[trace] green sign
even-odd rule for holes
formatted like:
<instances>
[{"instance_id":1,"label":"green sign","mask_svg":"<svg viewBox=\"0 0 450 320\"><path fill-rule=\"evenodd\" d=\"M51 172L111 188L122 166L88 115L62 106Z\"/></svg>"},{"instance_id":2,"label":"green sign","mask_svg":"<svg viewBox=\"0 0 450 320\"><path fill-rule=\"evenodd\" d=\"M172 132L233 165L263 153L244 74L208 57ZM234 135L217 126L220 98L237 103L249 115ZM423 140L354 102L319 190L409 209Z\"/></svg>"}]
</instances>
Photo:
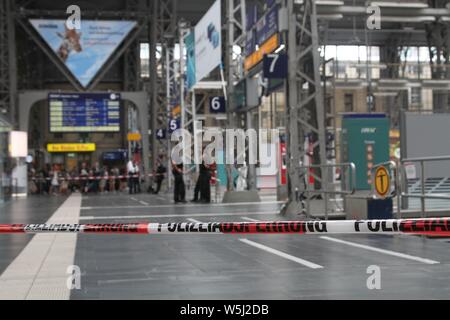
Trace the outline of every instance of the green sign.
<instances>
[{"instance_id":1,"label":"green sign","mask_svg":"<svg viewBox=\"0 0 450 320\"><path fill-rule=\"evenodd\" d=\"M356 167L356 190L370 190L372 182L371 179L371 170L375 164L383 162L389 161L389 119L383 114L348 114L343 116L342 125L341 148L341 162L353 162Z\"/></svg>"}]
</instances>

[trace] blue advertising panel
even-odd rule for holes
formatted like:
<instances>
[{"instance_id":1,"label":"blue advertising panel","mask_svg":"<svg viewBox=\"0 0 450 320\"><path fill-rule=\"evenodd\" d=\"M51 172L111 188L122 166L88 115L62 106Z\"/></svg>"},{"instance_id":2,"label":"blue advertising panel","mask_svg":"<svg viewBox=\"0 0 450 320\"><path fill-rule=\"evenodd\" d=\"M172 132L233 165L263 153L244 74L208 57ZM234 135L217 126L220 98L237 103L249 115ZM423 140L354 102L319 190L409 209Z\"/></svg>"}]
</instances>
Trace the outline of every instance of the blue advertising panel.
<instances>
[{"instance_id":1,"label":"blue advertising panel","mask_svg":"<svg viewBox=\"0 0 450 320\"><path fill-rule=\"evenodd\" d=\"M186 79L187 88L189 89L196 84L196 79L195 57L195 36L193 31L186 36L184 40L187 54L186 63L187 74Z\"/></svg>"},{"instance_id":2,"label":"blue advertising panel","mask_svg":"<svg viewBox=\"0 0 450 320\"><path fill-rule=\"evenodd\" d=\"M81 20L81 29L68 29L65 24L66 20L50 19L30 19L29 21L46 43L65 65L83 87L87 87L112 54L128 35L129 33L136 25L136 21Z\"/></svg>"},{"instance_id":3,"label":"blue advertising panel","mask_svg":"<svg viewBox=\"0 0 450 320\"><path fill-rule=\"evenodd\" d=\"M120 131L120 94L114 93L49 93L48 97L49 109L49 126L50 132L116 132Z\"/></svg>"}]
</instances>

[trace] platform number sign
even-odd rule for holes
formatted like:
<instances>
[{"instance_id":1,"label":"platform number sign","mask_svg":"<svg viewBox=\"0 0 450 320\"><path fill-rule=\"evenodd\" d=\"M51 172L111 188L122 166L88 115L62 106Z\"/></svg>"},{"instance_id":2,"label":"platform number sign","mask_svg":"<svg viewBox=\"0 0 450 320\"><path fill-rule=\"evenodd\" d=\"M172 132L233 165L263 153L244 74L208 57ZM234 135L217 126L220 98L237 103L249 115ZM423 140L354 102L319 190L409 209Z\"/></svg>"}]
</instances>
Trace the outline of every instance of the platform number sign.
<instances>
[{"instance_id":1,"label":"platform number sign","mask_svg":"<svg viewBox=\"0 0 450 320\"><path fill-rule=\"evenodd\" d=\"M209 102L209 109L211 113L224 113L225 111L225 98L222 96L213 96L215 97L210 97Z\"/></svg>"},{"instance_id":2,"label":"platform number sign","mask_svg":"<svg viewBox=\"0 0 450 320\"><path fill-rule=\"evenodd\" d=\"M157 129L156 132L156 138L159 140L165 139L166 133L165 135L165 130L161 128L159 129Z\"/></svg>"},{"instance_id":3,"label":"platform number sign","mask_svg":"<svg viewBox=\"0 0 450 320\"><path fill-rule=\"evenodd\" d=\"M175 130L180 129L180 119L170 119L168 125L168 131L169 133L173 133Z\"/></svg>"},{"instance_id":4,"label":"platform number sign","mask_svg":"<svg viewBox=\"0 0 450 320\"><path fill-rule=\"evenodd\" d=\"M288 72L287 55L280 53L275 53L271 54L267 54L263 56L263 74L264 78L286 78Z\"/></svg>"}]
</instances>

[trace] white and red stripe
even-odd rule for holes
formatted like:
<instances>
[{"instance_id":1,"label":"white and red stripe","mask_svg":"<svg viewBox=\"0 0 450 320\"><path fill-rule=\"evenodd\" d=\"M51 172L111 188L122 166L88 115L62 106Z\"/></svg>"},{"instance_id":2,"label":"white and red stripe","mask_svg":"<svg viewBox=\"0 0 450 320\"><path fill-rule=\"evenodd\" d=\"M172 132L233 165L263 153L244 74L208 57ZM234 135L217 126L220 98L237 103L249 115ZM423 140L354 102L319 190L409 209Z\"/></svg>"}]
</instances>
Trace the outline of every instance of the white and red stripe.
<instances>
[{"instance_id":1,"label":"white and red stripe","mask_svg":"<svg viewBox=\"0 0 450 320\"><path fill-rule=\"evenodd\" d=\"M0 224L0 233L51 233L55 232L68 233L86 233L145 234L169 234L182 233L209 234L213 233L226 234L317 234L321 235L328 234L413 234L440 236L450 236L450 218L427 218L425 219L401 219L379 220L357 220L335 221L270 221L248 222L211 222L151 223L92 224Z\"/></svg>"}]
</instances>

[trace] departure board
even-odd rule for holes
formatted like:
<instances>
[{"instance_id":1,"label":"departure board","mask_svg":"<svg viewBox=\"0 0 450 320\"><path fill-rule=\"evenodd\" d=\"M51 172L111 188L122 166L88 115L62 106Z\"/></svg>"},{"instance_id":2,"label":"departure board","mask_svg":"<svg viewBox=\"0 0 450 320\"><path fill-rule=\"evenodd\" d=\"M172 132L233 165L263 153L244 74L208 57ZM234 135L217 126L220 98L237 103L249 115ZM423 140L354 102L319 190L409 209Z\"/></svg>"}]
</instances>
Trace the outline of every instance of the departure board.
<instances>
[{"instance_id":1,"label":"departure board","mask_svg":"<svg viewBox=\"0 0 450 320\"><path fill-rule=\"evenodd\" d=\"M116 132L120 131L120 94L114 93L49 93L48 97L49 105L49 124L50 132Z\"/></svg>"}]
</instances>

